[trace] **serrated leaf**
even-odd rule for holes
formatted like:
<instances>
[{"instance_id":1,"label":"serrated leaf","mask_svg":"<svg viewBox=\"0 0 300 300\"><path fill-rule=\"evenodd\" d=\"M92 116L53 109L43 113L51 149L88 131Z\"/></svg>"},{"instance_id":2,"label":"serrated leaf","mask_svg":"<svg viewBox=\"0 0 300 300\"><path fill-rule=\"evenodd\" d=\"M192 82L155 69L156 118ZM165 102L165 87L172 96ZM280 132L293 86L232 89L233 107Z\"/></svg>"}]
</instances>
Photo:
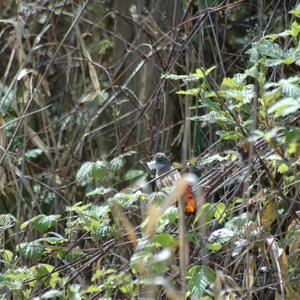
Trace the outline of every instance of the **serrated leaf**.
<instances>
[{"instance_id":1,"label":"serrated leaf","mask_svg":"<svg viewBox=\"0 0 300 300\"><path fill-rule=\"evenodd\" d=\"M283 163L281 163L278 168L278 172L281 174L283 174L287 172L289 170L289 166L287 164Z\"/></svg>"},{"instance_id":2,"label":"serrated leaf","mask_svg":"<svg viewBox=\"0 0 300 300\"><path fill-rule=\"evenodd\" d=\"M77 183L81 185L85 185L89 182L93 172L94 164L93 162L86 162L82 164L76 175L76 179Z\"/></svg>"},{"instance_id":3,"label":"serrated leaf","mask_svg":"<svg viewBox=\"0 0 300 300\"><path fill-rule=\"evenodd\" d=\"M235 123L221 113L213 111L212 111L207 114L202 116L195 116L190 118L190 120L195 121L201 121L205 123L206 124L211 124L215 123L220 124L233 124Z\"/></svg>"},{"instance_id":4,"label":"serrated leaf","mask_svg":"<svg viewBox=\"0 0 300 300\"><path fill-rule=\"evenodd\" d=\"M188 75L179 75L168 73L164 74L162 74L161 78L165 78L165 79L178 81L179 80L183 81L185 83L197 81L199 81L201 78L198 76L192 74Z\"/></svg>"},{"instance_id":5,"label":"serrated leaf","mask_svg":"<svg viewBox=\"0 0 300 300\"><path fill-rule=\"evenodd\" d=\"M114 159L110 161L110 167L113 172L119 172L125 165L125 161L124 157L118 157L114 158Z\"/></svg>"},{"instance_id":6,"label":"serrated leaf","mask_svg":"<svg viewBox=\"0 0 300 300\"><path fill-rule=\"evenodd\" d=\"M44 232L46 231L54 225L55 225L60 218L62 216L58 215L49 215L47 216L43 214L36 216L33 218L23 223L20 227L22 229L26 228L31 222L34 226L35 230L36 230L39 232Z\"/></svg>"},{"instance_id":7,"label":"serrated leaf","mask_svg":"<svg viewBox=\"0 0 300 300\"><path fill-rule=\"evenodd\" d=\"M85 204L84 205L82 201L76 203L72 206L68 206L66 207L66 211L70 212L74 211L78 213L79 213L87 209L93 205L91 203Z\"/></svg>"},{"instance_id":8,"label":"serrated leaf","mask_svg":"<svg viewBox=\"0 0 300 300\"><path fill-rule=\"evenodd\" d=\"M104 218L109 213L110 209L108 205L94 205L89 208L89 209L84 211L83 214L83 215L91 217L97 219Z\"/></svg>"},{"instance_id":9,"label":"serrated leaf","mask_svg":"<svg viewBox=\"0 0 300 300\"><path fill-rule=\"evenodd\" d=\"M17 249L23 257L30 259L36 259L41 257L44 249L40 243L36 241L32 241L34 242L27 242L17 245Z\"/></svg>"},{"instance_id":10,"label":"serrated leaf","mask_svg":"<svg viewBox=\"0 0 300 300\"><path fill-rule=\"evenodd\" d=\"M222 82L221 87L224 88L235 89L239 89L239 85L234 79L227 77L225 77Z\"/></svg>"},{"instance_id":11,"label":"serrated leaf","mask_svg":"<svg viewBox=\"0 0 300 300\"><path fill-rule=\"evenodd\" d=\"M296 38L298 35L300 31L300 25L299 23L295 21L295 22L292 23L291 28L291 29L285 31L293 37Z\"/></svg>"},{"instance_id":12,"label":"serrated leaf","mask_svg":"<svg viewBox=\"0 0 300 300\"><path fill-rule=\"evenodd\" d=\"M276 58L280 59L284 58L284 53L280 46L276 43L270 40L261 40L258 42L256 42L253 44L254 46L261 55L269 57L276 59Z\"/></svg>"},{"instance_id":13,"label":"serrated leaf","mask_svg":"<svg viewBox=\"0 0 300 300\"><path fill-rule=\"evenodd\" d=\"M202 295L207 294L212 294L210 290L208 289L210 285L214 283L216 278L216 275L214 270L209 267L200 265L195 265L188 270L187 275L188 281L187 288L187 292L186 296L191 297L197 299L201 297Z\"/></svg>"},{"instance_id":14,"label":"serrated leaf","mask_svg":"<svg viewBox=\"0 0 300 300\"><path fill-rule=\"evenodd\" d=\"M15 223L16 219L13 215L9 214L0 214L0 226L7 226L11 225Z\"/></svg>"},{"instance_id":15,"label":"serrated leaf","mask_svg":"<svg viewBox=\"0 0 300 300\"><path fill-rule=\"evenodd\" d=\"M295 113L299 108L300 110L300 97L296 99L294 98L284 98L276 103L268 109L268 113L272 114L272 113L276 112L279 116L286 116L292 113Z\"/></svg>"},{"instance_id":16,"label":"serrated leaf","mask_svg":"<svg viewBox=\"0 0 300 300\"><path fill-rule=\"evenodd\" d=\"M102 180L108 175L109 169L109 163L106 161L102 160L98 160L94 163L93 170L93 178L97 180Z\"/></svg>"}]
</instances>

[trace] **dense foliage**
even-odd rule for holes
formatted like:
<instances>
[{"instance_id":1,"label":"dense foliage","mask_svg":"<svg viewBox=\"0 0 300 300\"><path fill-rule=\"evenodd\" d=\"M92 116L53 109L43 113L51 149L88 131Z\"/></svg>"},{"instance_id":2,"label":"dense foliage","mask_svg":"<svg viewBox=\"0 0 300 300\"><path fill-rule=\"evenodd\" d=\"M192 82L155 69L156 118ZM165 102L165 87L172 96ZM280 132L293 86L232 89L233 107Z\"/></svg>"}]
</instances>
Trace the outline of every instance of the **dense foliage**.
<instances>
[{"instance_id":1,"label":"dense foliage","mask_svg":"<svg viewBox=\"0 0 300 300\"><path fill-rule=\"evenodd\" d=\"M251 22L253 6L243 1L174 1L178 6L170 18L167 4L159 8L164 11L163 22L151 1L142 9L133 1L126 2L125 8L117 1L100 1L96 3L69 1L24 1L21 5L9 0L2 8L1 31L1 52L4 60L0 63L1 79L0 88L0 299L134 299L139 297L181 299L299 299L300 197L300 75L300 6L285 2L284 23L276 3L262 6L263 1L257 1L256 25ZM198 174L193 189L198 201L196 215L184 216L180 205L173 205L182 196L188 177L184 177L172 190L149 192L154 182L145 163L154 151L182 152L182 157L175 155L175 167ZM134 36L133 40L124 40L123 24ZM9 19L18 9L18 17Z\"/></svg>"}]
</instances>

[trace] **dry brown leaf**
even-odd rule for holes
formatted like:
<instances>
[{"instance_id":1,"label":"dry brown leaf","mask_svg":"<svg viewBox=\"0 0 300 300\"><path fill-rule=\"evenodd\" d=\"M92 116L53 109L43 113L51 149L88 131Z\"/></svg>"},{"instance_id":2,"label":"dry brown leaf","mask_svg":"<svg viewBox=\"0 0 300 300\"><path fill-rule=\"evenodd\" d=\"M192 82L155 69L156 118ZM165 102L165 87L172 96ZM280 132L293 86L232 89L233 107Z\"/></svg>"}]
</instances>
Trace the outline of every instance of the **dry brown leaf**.
<instances>
[{"instance_id":1,"label":"dry brown leaf","mask_svg":"<svg viewBox=\"0 0 300 300\"><path fill-rule=\"evenodd\" d=\"M265 205L262 211L261 216L261 222L262 226L266 227L270 227L277 217L277 203L273 200L268 200Z\"/></svg>"}]
</instances>

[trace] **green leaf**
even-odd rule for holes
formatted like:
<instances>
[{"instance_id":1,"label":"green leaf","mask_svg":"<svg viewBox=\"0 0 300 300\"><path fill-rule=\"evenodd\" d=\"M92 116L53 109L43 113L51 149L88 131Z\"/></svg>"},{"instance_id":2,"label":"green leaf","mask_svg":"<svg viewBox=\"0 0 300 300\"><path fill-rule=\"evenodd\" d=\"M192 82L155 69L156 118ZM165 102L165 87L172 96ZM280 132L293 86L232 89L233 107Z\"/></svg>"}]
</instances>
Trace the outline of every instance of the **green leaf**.
<instances>
[{"instance_id":1,"label":"green leaf","mask_svg":"<svg viewBox=\"0 0 300 300\"><path fill-rule=\"evenodd\" d=\"M176 92L176 94L185 95L189 95L194 96L198 95L201 89L199 88L192 88L194 89L185 90L181 90Z\"/></svg>"},{"instance_id":2,"label":"green leaf","mask_svg":"<svg viewBox=\"0 0 300 300\"><path fill-rule=\"evenodd\" d=\"M296 99L294 98L288 97L290 98L284 98L276 103L268 109L268 113L270 113L271 114L276 112L279 116L286 116L292 113L295 113L300 107L300 97Z\"/></svg>"},{"instance_id":3,"label":"green leaf","mask_svg":"<svg viewBox=\"0 0 300 300\"><path fill-rule=\"evenodd\" d=\"M41 214L25 222L21 225L21 229L22 229L26 228L31 222L34 226L35 230L36 230L39 232L44 232L48 230L50 228L57 223L61 216L59 215L49 215L47 216L43 214Z\"/></svg>"},{"instance_id":4,"label":"green leaf","mask_svg":"<svg viewBox=\"0 0 300 300\"><path fill-rule=\"evenodd\" d=\"M95 196L104 195L109 193L113 191L113 189L111 188L99 187L97 188L92 191L87 193L86 195L87 197L91 197Z\"/></svg>"},{"instance_id":5,"label":"green leaf","mask_svg":"<svg viewBox=\"0 0 300 300\"><path fill-rule=\"evenodd\" d=\"M93 170L94 166L94 163L92 162L86 162L82 164L76 175L76 180L78 184L83 186L87 184L89 182L92 175Z\"/></svg>"},{"instance_id":6,"label":"green leaf","mask_svg":"<svg viewBox=\"0 0 300 300\"><path fill-rule=\"evenodd\" d=\"M55 289L51 289L53 290L50 290L44 293L41 297L41 299L48 299L57 298L62 296L62 291Z\"/></svg>"},{"instance_id":7,"label":"green leaf","mask_svg":"<svg viewBox=\"0 0 300 300\"><path fill-rule=\"evenodd\" d=\"M103 104L107 100L109 96L107 92L101 91L100 93L98 92L92 92L85 95L80 101L80 103L85 103L94 101L98 103L99 105Z\"/></svg>"},{"instance_id":8,"label":"green leaf","mask_svg":"<svg viewBox=\"0 0 300 300\"><path fill-rule=\"evenodd\" d=\"M128 170L124 176L124 179L127 180L134 180L139 178L144 175L144 171L140 170L129 170L129 172Z\"/></svg>"},{"instance_id":9,"label":"green leaf","mask_svg":"<svg viewBox=\"0 0 300 300\"><path fill-rule=\"evenodd\" d=\"M34 242L28 242L20 243L21 244L17 245L17 249L23 257L30 259L36 259L41 257L43 253L43 249L44 250L41 244L37 241L32 241Z\"/></svg>"},{"instance_id":10,"label":"green leaf","mask_svg":"<svg viewBox=\"0 0 300 300\"><path fill-rule=\"evenodd\" d=\"M164 230L167 225L176 223L178 215L178 208L174 206L170 206L165 210L159 220L157 227L157 232L161 232L164 231Z\"/></svg>"},{"instance_id":11,"label":"green leaf","mask_svg":"<svg viewBox=\"0 0 300 300\"><path fill-rule=\"evenodd\" d=\"M101 181L108 175L109 169L109 163L106 161L102 160L98 160L94 163L93 172L93 179Z\"/></svg>"},{"instance_id":12,"label":"green leaf","mask_svg":"<svg viewBox=\"0 0 300 300\"><path fill-rule=\"evenodd\" d=\"M296 8L288 12L291 14L295 16L296 17L300 17L300 6L298 5L297 4Z\"/></svg>"},{"instance_id":13,"label":"green leaf","mask_svg":"<svg viewBox=\"0 0 300 300\"><path fill-rule=\"evenodd\" d=\"M299 23L295 21L296 22L293 22L290 30L286 30L286 32L290 34L292 37L296 38L298 35L300 31L300 25Z\"/></svg>"},{"instance_id":14,"label":"green leaf","mask_svg":"<svg viewBox=\"0 0 300 300\"><path fill-rule=\"evenodd\" d=\"M117 173L118 172L124 167L126 162L123 156L121 157L119 156L110 161L110 167L112 171Z\"/></svg>"},{"instance_id":15,"label":"green leaf","mask_svg":"<svg viewBox=\"0 0 300 300\"><path fill-rule=\"evenodd\" d=\"M230 220L225 223L224 227L229 230L236 232L241 232L243 229L244 225L250 221L251 220L251 216L250 213L249 213L245 212L247 213L242 213L242 214L236 217L231 218Z\"/></svg>"},{"instance_id":16,"label":"green leaf","mask_svg":"<svg viewBox=\"0 0 300 300\"><path fill-rule=\"evenodd\" d=\"M212 111L207 114L202 116L195 116L190 118L190 120L195 121L201 121L205 123L206 124L211 124L215 123L220 124L233 124L235 123L221 113L213 111Z\"/></svg>"},{"instance_id":17,"label":"green leaf","mask_svg":"<svg viewBox=\"0 0 300 300\"><path fill-rule=\"evenodd\" d=\"M8 262L6 263L10 263L12 261L13 257L13 253L9 250L4 249L0 251L0 254L2 251L2 257L3 261Z\"/></svg>"},{"instance_id":18,"label":"green leaf","mask_svg":"<svg viewBox=\"0 0 300 300\"><path fill-rule=\"evenodd\" d=\"M236 141L241 139L242 137L242 135L238 133L231 131L223 132L225 131L220 131L220 138L223 140L231 140Z\"/></svg>"},{"instance_id":19,"label":"green leaf","mask_svg":"<svg viewBox=\"0 0 300 300\"><path fill-rule=\"evenodd\" d=\"M221 112L222 110L221 106L218 103L207 98L206 98L202 100L201 101L203 106L207 107L208 108L213 111L217 112Z\"/></svg>"},{"instance_id":20,"label":"green leaf","mask_svg":"<svg viewBox=\"0 0 300 300\"><path fill-rule=\"evenodd\" d=\"M0 214L0 226L4 226L2 227L13 225L15 223L16 219L13 215L9 214ZM8 226L7 230L9 228Z\"/></svg>"},{"instance_id":21,"label":"green leaf","mask_svg":"<svg viewBox=\"0 0 300 300\"><path fill-rule=\"evenodd\" d=\"M197 299L205 294L210 294L212 295L211 291L208 289L210 285L214 283L216 278L216 275L214 270L209 267L200 265L195 265L188 270L187 275L188 282L187 287L187 292L186 296L189 297Z\"/></svg>"},{"instance_id":22,"label":"green leaf","mask_svg":"<svg viewBox=\"0 0 300 300\"><path fill-rule=\"evenodd\" d=\"M29 158L34 159L40 156L43 152L44 151L38 148L34 148L36 149L32 149L25 152L25 157Z\"/></svg>"},{"instance_id":23,"label":"green leaf","mask_svg":"<svg viewBox=\"0 0 300 300\"><path fill-rule=\"evenodd\" d=\"M82 201L76 203L72 206L66 206L66 211L69 212L73 212L73 211L77 213L83 212L84 211L91 207L92 205L91 203L85 204L84 205Z\"/></svg>"},{"instance_id":24,"label":"green leaf","mask_svg":"<svg viewBox=\"0 0 300 300\"><path fill-rule=\"evenodd\" d=\"M207 243L207 245L206 245L208 250L210 250L214 252L216 252L222 249L223 247L224 246L220 243L215 242L213 243Z\"/></svg>"},{"instance_id":25,"label":"green leaf","mask_svg":"<svg viewBox=\"0 0 300 300\"><path fill-rule=\"evenodd\" d=\"M294 76L287 79L282 79L279 81L279 85L282 91L282 94L285 96L294 98L299 97L300 97L300 87L299 85L300 79L298 76Z\"/></svg>"},{"instance_id":26,"label":"green leaf","mask_svg":"<svg viewBox=\"0 0 300 300\"><path fill-rule=\"evenodd\" d=\"M168 73L164 74L162 74L161 78L178 81L180 80L184 82L185 83L191 82L198 81L201 79L200 77L194 74L186 75L179 75Z\"/></svg>"},{"instance_id":27,"label":"green leaf","mask_svg":"<svg viewBox=\"0 0 300 300\"><path fill-rule=\"evenodd\" d=\"M221 203L216 204L214 214L214 216L218 222L218 223L222 223L226 217L226 205L224 203L220 202Z\"/></svg>"},{"instance_id":28,"label":"green leaf","mask_svg":"<svg viewBox=\"0 0 300 300\"><path fill-rule=\"evenodd\" d=\"M219 243L223 244L226 243L232 239L232 238L236 236L235 232L231 230L224 228L220 229L219 229L212 232L208 238L208 241L211 243Z\"/></svg>"},{"instance_id":29,"label":"green leaf","mask_svg":"<svg viewBox=\"0 0 300 300\"><path fill-rule=\"evenodd\" d=\"M192 75L194 75L200 78L204 78L217 67L215 66L213 66L211 67L206 70L205 69L201 67L202 68L197 68L195 73Z\"/></svg>"},{"instance_id":30,"label":"green leaf","mask_svg":"<svg viewBox=\"0 0 300 300\"><path fill-rule=\"evenodd\" d=\"M161 247L168 248L172 248L176 246L177 245L177 241L174 237L169 234L165 233L162 233L158 234L154 237L153 241L159 245Z\"/></svg>"},{"instance_id":31,"label":"green leaf","mask_svg":"<svg viewBox=\"0 0 300 300\"><path fill-rule=\"evenodd\" d=\"M278 172L281 174L283 174L287 172L289 170L289 166L287 164L283 163L281 163L278 168Z\"/></svg>"},{"instance_id":32,"label":"green leaf","mask_svg":"<svg viewBox=\"0 0 300 300\"><path fill-rule=\"evenodd\" d=\"M269 57L273 58L277 59L276 58L280 59L284 58L284 52L278 44L270 40L260 40L260 41L253 43L253 45L257 50L260 55Z\"/></svg>"},{"instance_id":33,"label":"green leaf","mask_svg":"<svg viewBox=\"0 0 300 300\"><path fill-rule=\"evenodd\" d=\"M221 87L222 88L237 89L239 89L239 85L234 79L227 77L225 77L222 82Z\"/></svg>"},{"instance_id":34,"label":"green leaf","mask_svg":"<svg viewBox=\"0 0 300 300\"><path fill-rule=\"evenodd\" d=\"M84 216L88 216L93 218L96 219L102 219L106 217L110 210L109 206L107 205L94 205L90 207L90 209L84 211L83 214Z\"/></svg>"},{"instance_id":35,"label":"green leaf","mask_svg":"<svg viewBox=\"0 0 300 300\"><path fill-rule=\"evenodd\" d=\"M91 279L92 283L93 282L102 277L108 274L116 273L116 270L112 268L107 268L109 269L105 269L97 270L96 273L94 273Z\"/></svg>"},{"instance_id":36,"label":"green leaf","mask_svg":"<svg viewBox=\"0 0 300 300\"><path fill-rule=\"evenodd\" d=\"M193 224L196 224L200 219L201 223L207 224L211 222L213 218L214 214L213 208L213 204L209 203L204 203L199 209L196 216L194 221Z\"/></svg>"},{"instance_id":37,"label":"green leaf","mask_svg":"<svg viewBox=\"0 0 300 300\"><path fill-rule=\"evenodd\" d=\"M73 284L69 286L68 285L67 298L65 299L72 300L81 300L80 291L80 285L78 284Z\"/></svg>"}]
</instances>

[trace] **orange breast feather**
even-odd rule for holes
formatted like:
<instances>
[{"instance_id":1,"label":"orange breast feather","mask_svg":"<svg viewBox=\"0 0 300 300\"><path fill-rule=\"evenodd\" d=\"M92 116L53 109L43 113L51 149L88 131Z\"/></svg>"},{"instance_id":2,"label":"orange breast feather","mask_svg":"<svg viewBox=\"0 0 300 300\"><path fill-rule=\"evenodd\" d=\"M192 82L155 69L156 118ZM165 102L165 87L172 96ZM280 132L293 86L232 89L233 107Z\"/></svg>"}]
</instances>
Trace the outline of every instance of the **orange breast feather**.
<instances>
[{"instance_id":1,"label":"orange breast feather","mask_svg":"<svg viewBox=\"0 0 300 300\"><path fill-rule=\"evenodd\" d=\"M184 209L186 214L194 214L196 211L196 199L193 193L192 188L189 184L184 193L184 195L185 202Z\"/></svg>"}]
</instances>

